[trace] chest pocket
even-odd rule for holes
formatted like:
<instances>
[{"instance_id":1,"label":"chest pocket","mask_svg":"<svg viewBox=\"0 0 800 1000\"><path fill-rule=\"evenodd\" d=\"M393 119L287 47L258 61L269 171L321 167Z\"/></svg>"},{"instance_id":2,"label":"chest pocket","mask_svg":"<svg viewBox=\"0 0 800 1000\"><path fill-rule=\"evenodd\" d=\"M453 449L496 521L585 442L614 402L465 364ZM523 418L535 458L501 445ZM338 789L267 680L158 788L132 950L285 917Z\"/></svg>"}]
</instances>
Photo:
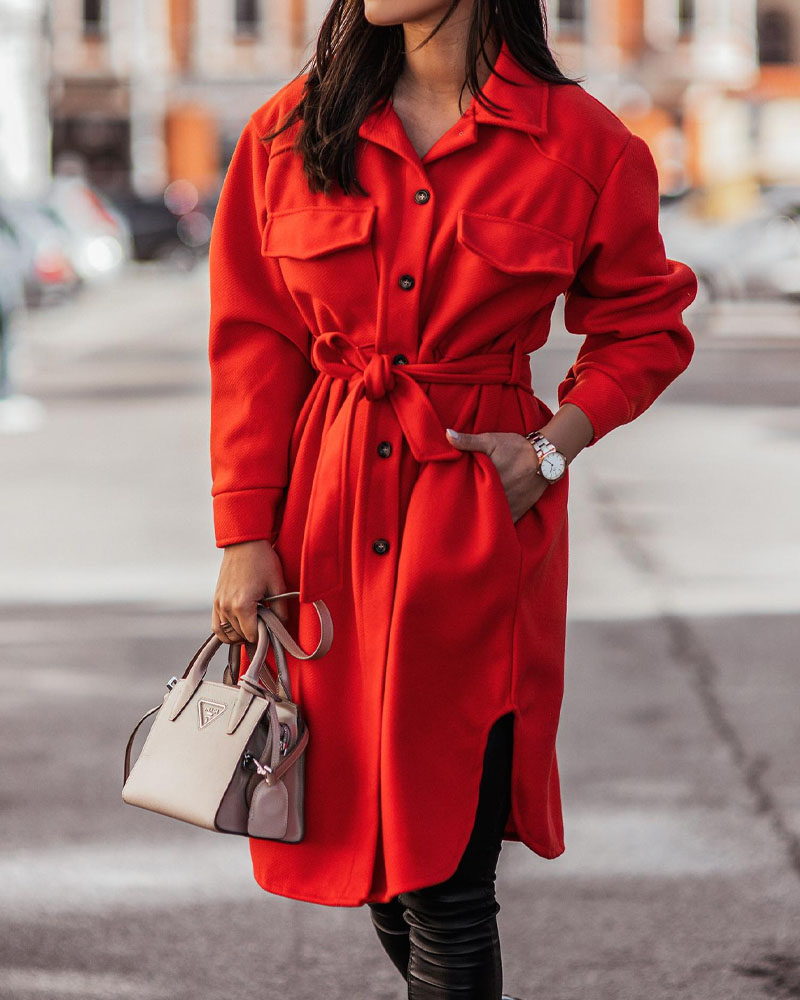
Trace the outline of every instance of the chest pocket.
<instances>
[{"instance_id":1,"label":"chest pocket","mask_svg":"<svg viewBox=\"0 0 800 1000\"><path fill-rule=\"evenodd\" d=\"M462 279L482 286L490 296L505 289L524 288L527 300L534 307L542 306L568 287L574 276L572 241L566 237L526 221L461 209L458 213L456 235L459 274Z\"/></svg>"},{"instance_id":2,"label":"chest pocket","mask_svg":"<svg viewBox=\"0 0 800 1000\"><path fill-rule=\"evenodd\" d=\"M377 297L377 274L372 240L377 206L371 204L364 206L343 207L335 206L314 206L276 211L269 214L263 231L261 251L264 256L278 259L288 288L300 306L315 312L325 308L344 323L348 315L347 302L359 298L363 305L365 295L372 293Z\"/></svg>"},{"instance_id":3,"label":"chest pocket","mask_svg":"<svg viewBox=\"0 0 800 1000\"><path fill-rule=\"evenodd\" d=\"M263 256L314 259L347 247L363 245L370 241L376 209L375 204L364 207L347 208L316 206L278 211L269 215L263 233L262 250Z\"/></svg>"},{"instance_id":4,"label":"chest pocket","mask_svg":"<svg viewBox=\"0 0 800 1000\"><path fill-rule=\"evenodd\" d=\"M573 275L573 244L570 239L535 225L519 220L473 212L461 209L458 217L457 238L459 242L500 270L512 274L529 274L538 272L568 276Z\"/></svg>"}]
</instances>

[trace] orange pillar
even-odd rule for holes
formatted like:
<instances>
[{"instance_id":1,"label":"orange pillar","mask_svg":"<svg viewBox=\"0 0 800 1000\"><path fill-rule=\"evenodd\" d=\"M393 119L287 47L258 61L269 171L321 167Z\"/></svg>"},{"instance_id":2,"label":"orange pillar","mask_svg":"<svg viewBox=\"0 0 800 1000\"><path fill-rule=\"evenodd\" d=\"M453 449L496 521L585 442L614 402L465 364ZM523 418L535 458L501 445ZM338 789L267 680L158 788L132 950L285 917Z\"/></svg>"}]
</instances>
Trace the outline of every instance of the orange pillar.
<instances>
[{"instance_id":1,"label":"orange pillar","mask_svg":"<svg viewBox=\"0 0 800 1000\"><path fill-rule=\"evenodd\" d=\"M289 0L290 34L290 43L295 61L302 60L303 50L308 40L306 36L307 29L306 18L306 7L305 0Z\"/></svg>"},{"instance_id":2,"label":"orange pillar","mask_svg":"<svg viewBox=\"0 0 800 1000\"><path fill-rule=\"evenodd\" d=\"M171 108L166 115L165 130L167 150L168 175L170 180L183 179L191 181L202 195L214 191L218 180L218 140L216 120L210 112L200 104L186 103Z\"/></svg>"},{"instance_id":3,"label":"orange pillar","mask_svg":"<svg viewBox=\"0 0 800 1000\"><path fill-rule=\"evenodd\" d=\"M193 0L169 0L169 21L170 43L175 68L180 72L184 73L190 70L192 30L194 19L194 5Z\"/></svg>"},{"instance_id":4,"label":"orange pillar","mask_svg":"<svg viewBox=\"0 0 800 1000\"><path fill-rule=\"evenodd\" d=\"M631 58L635 58L642 50L644 42L644 0L613 0L613 12L615 27L616 43L621 51L625 61Z\"/></svg>"}]
</instances>

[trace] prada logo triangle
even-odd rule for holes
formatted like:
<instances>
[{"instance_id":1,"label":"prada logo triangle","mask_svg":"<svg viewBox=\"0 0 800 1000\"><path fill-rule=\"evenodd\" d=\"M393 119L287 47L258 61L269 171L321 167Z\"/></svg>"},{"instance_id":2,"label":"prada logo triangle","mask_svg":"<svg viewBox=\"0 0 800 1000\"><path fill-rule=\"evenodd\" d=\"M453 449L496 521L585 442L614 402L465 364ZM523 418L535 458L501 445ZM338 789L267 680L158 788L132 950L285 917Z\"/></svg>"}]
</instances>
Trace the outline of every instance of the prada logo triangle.
<instances>
[{"instance_id":1,"label":"prada logo triangle","mask_svg":"<svg viewBox=\"0 0 800 1000\"><path fill-rule=\"evenodd\" d=\"M201 699L198 703L199 715L199 728L202 729L219 717L225 712L226 705Z\"/></svg>"}]
</instances>

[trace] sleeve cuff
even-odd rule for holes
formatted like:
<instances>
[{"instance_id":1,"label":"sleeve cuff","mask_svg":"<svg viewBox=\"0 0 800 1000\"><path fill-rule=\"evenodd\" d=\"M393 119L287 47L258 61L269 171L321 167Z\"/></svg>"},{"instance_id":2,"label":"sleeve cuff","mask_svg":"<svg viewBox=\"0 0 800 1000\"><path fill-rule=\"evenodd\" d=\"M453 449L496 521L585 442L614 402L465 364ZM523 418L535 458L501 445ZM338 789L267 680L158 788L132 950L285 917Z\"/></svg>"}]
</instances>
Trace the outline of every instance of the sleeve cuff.
<instances>
[{"instance_id":1,"label":"sleeve cuff","mask_svg":"<svg viewBox=\"0 0 800 1000\"><path fill-rule=\"evenodd\" d=\"M285 489L280 487L266 487L219 493L213 497L213 511L216 546L220 547L245 541L265 539L274 544L278 535L276 524L280 505L285 495Z\"/></svg>"},{"instance_id":2,"label":"sleeve cuff","mask_svg":"<svg viewBox=\"0 0 800 1000\"><path fill-rule=\"evenodd\" d=\"M570 372L558 388L558 398L559 406L569 402L581 409L590 421L595 433L586 447L592 446L610 431L630 420L632 415L630 403L626 394L615 379L598 370L583 373L577 380Z\"/></svg>"}]
</instances>

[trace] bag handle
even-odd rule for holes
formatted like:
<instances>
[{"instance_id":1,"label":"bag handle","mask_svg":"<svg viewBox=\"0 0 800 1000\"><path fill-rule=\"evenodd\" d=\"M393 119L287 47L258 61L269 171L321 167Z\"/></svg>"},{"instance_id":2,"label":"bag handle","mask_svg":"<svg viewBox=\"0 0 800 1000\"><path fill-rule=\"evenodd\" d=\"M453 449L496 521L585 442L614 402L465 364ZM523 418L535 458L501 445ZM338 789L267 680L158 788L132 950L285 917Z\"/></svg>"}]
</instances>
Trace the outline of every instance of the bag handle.
<instances>
[{"instance_id":1,"label":"bag handle","mask_svg":"<svg viewBox=\"0 0 800 1000\"><path fill-rule=\"evenodd\" d=\"M295 657L301 659L316 659L326 654L331 647L333 635L333 624L329 609L322 599L312 602L320 621L320 638L316 648L307 654L292 637L282 622L271 608L265 607L263 603L286 597L299 596L299 591L266 596L258 605L257 612L259 619L264 620L270 631L278 669L279 678L285 698L291 699L290 683L284 648ZM239 683L241 645L245 645L252 665L245 675L252 682L271 687L276 695L280 693L274 688L275 681L270 672L265 669L260 675L251 669L254 662L261 666L258 648L253 652L254 643L232 643L228 663L233 684Z\"/></svg>"},{"instance_id":2,"label":"bag handle","mask_svg":"<svg viewBox=\"0 0 800 1000\"><path fill-rule=\"evenodd\" d=\"M204 678L209 664L214 655L224 643L213 632L195 654L183 674L182 679L186 681L180 694L172 707L169 718L173 722L189 702ZM270 635L267 623L259 615L258 628L259 636L254 661L260 665L265 658L270 641ZM247 679L252 683L253 678L249 677L241 679Z\"/></svg>"},{"instance_id":3,"label":"bag handle","mask_svg":"<svg viewBox=\"0 0 800 1000\"><path fill-rule=\"evenodd\" d=\"M214 654L223 643L213 632L193 655L182 677L187 683L171 710L170 721L174 721L191 700L204 677L209 663ZM137 723L130 735L124 752L123 787L128 778L131 770L131 757L133 745L136 735L143 724L149 717L160 710L177 682L177 678L173 677L167 685L168 690L161 703L146 712ZM259 616L259 639L256 654L262 649L264 657L270 641L270 633L266 622ZM274 724L270 726L273 734L277 731L277 716L274 709L274 702L269 698ZM273 750L273 765L277 766L277 758ZM234 713L241 719L242 711ZM258 658L252 662L261 663ZM247 695L243 689L241 695Z\"/></svg>"},{"instance_id":4,"label":"bag handle","mask_svg":"<svg viewBox=\"0 0 800 1000\"><path fill-rule=\"evenodd\" d=\"M271 610L259 607L257 611L259 634L259 644L246 643L250 657L250 662L244 675L238 676L241 653L241 643L236 644L237 671L234 680L242 688L261 697L270 694L279 701L285 698L291 700L290 681L283 644L273 632L273 621L279 621ZM270 643L274 650L278 673L277 682L267 666L266 657ZM268 637L267 647L262 652L261 633L262 629L266 630ZM255 653L251 651L256 644Z\"/></svg>"},{"instance_id":5,"label":"bag handle","mask_svg":"<svg viewBox=\"0 0 800 1000\"><path fill-rule=\"evenodd\" d=\"M331 647L333 635L333 622L327 605L320 599L312 602L320 622L320 638L316 648L310 653L306 653L292 637L276 614L268 606L258 610L259 639L247 673L251 675L251 682L257 687L264 688L259 675L271 638L273 643L280 680L286 694L290 698L289 678L283 645L298 659L314 659L325 655ZM182 676L186 679L194 667L199 675L194 686L186 685L191 691L174 713L174 717L188 702L205 674L210 660L223 643L213 632L194 653ZM127 743L124 761L124 782L128 778L131 768L130 759L135 736L142 724L162 707L175 682L174 678L168 685L168 691L161 703L148 711L137 723ZM238 667L240 660L240 643L230 644L228 664L234 684L238 683ZM299 590L265 597L259 604L286 597L299 597ZM248 644L248 650L254 644Z\"/></svg>"},{"instance_id":6,"label":"bag handle","mask_svg":"<svg viewBox=\"0 0 800 1000\"><path fill-rule=\"evenodd\" d=\"M329 609L323 600L319 599L312 602L317 613L320 625L320 638L316 648L311 653L306 653L292 637L280 619L271 608L263 608L271 629L291 655L299 659L316 659L325 655L331 647L333 636L333 624ZM273 601L281 598L299 596L300 591L294 591L281 594L264 596L258 605Z\"/></svg>"}]
</instances>

